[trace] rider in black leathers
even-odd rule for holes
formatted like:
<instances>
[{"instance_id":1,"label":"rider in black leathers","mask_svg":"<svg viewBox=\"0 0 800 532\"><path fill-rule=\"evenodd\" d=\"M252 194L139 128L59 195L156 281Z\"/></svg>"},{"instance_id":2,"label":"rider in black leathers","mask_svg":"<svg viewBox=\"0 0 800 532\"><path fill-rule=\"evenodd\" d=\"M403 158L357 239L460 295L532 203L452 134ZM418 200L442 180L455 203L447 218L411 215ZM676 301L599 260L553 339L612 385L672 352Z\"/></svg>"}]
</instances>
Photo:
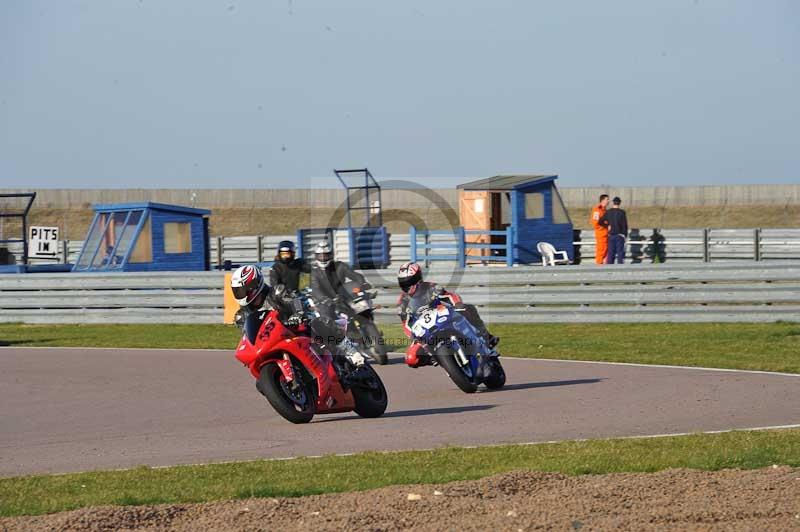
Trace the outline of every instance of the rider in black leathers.
<instances>
[{"instance_id":1,"label":"rider in black leathers","mask_svg":"<svg viewBox=\"0 0 800 532\"><path fill-rule=\"evenodd\" d=\"M345 284L349 282L356 282L364 291L372 288L363 275L353 270L347 263L333 260L333 254L327 241L321 241L315 249L315 261L311 273L311 283L312 295L317 305L317 310L322 315L335 320L336 314L336 304L333 300L338 297L340 299L352 296L345 291Z\"/></svg>"},{"instance_id":2,"label":"rider in black leathers","mask_svg":"<svg viewBox=\"0 0 800 532\"><path fill-rule=\"evenodd\" d=\"M274 263L270 271L270 286L284 285L290 294L299 290L299 283L301 273L311 273L311 263L301 258L295 258L295 245L292 241L284 240L279 243L277 252Z\"/></svg>"}]
</instances>

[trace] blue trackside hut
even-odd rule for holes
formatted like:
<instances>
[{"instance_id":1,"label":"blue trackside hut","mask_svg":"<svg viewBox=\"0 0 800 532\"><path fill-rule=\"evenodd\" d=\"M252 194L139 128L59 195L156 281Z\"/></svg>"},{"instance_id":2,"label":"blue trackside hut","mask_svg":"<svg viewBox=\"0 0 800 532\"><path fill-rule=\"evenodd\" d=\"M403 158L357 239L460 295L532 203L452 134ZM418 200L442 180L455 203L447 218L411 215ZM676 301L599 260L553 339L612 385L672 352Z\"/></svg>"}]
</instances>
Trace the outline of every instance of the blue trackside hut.
<instances>
[{"instance_id":1,"label":"blue trackside hut","mask_svg":"<svg viewBox=\"0 0 800 532\"><path fill-rule=\"evenodd\" d=\"M510 225L512 229L513 257L515 263L536 263L542 261L537 249L538 242L548 242L560 250L566 250L571 260L573 259L573 225L555 184L558 175L500 175L458 185L461 223L466 230L503 231Z\"/></svg>"},{"instance_id":2,"label":"blue trackside hut","mask_svg":"<svg viewBox=\"0 0 800 532\"><path fill-rule=\"evenodd\" d=\"M212 211L181 206L149 202L94 205L95 215L72 271L200 271L210 269L209 233L208 218Z\"/></svg>"}]
</instances>

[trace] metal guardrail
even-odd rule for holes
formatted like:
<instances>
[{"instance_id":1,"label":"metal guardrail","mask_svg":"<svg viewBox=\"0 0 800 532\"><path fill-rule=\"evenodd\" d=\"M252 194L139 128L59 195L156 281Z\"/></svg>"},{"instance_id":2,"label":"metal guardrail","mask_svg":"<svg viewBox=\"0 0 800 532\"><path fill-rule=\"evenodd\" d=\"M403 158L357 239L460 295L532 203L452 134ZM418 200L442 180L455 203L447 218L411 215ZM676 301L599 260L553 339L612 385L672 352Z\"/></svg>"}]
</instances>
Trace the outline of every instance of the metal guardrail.
<instances>
[{"instance_id":1,"label":"metal guardrail","mask_svg":"<svg viewBox=\"0 0 800 532\"><path fill-rule=\"evenodd\" d=\"M800 229L665 229L658 232L665 240L656 243L660 248L661 261L669 264L691 262L800 260ZM297 235L265 235L263 236L215 237L210 239L211 264L217 266L228 260L235 264L269 262L275 257L278 241L286 239L297 241ZM646 235L640 231L633 233L626 243L626 262L652 262L655 254L649 230ZM398 264L411 260L411 239L408 233L389 234L390 264ZM592 231L576 231L575 249L582 262L592 261L595 244ZM456 235L451 231L435 231L427 236L428 249L441 251L450 245L454 251L457 245ZM83 241L60 241L58 248L59 261L74 263L81 248ZM333 231L334 250L338 257L350 257L348 237L346 231ZM475 257L475 259L503 263L507 255L497 257ZM21 258L22 245L8 245L9 251ZM423 232L418 231L418 249L422 248ZM316 242L312 237L306 250L306 255ZM456 264L456 254L448 252L450 261ZM421 262L425 262L423 254L418 252L417 259ZM32 259L32 263L53 263ZM502 248L504 244L493 244Z\"/></svg>"},{"instance_id":2,"label":"metal guardrail","mask_svg":"<svg viewBox=\"0 0 800 532\"><path fill-rule=\"evenodd\" d=\"M800 265L793 263L733 263L727 264L638 265L492 268L478 267L463 269L434 268L427 272L427 278L461 294L465 301L478 305L482 316L489 322L536 323L553 322L575 323L602 322L773 322L779 320L800 322ZM223 314L223 272L169 273L14 274L0 275L0 322L51 323L221 323ZM367 278L379 291L377 317L380 322L396 322L396 302L398 293L394 269L365 271Z\"/></svg>"}]
</instances>

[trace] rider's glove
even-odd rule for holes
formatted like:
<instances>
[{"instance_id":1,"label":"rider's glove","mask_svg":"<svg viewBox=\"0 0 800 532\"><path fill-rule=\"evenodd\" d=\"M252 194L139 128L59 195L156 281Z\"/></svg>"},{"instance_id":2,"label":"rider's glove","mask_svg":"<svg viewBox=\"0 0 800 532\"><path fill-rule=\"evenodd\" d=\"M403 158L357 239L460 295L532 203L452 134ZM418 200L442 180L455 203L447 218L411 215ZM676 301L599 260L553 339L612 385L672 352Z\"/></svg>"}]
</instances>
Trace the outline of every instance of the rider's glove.
<instances>
[{"instance_id":1,"label":"rider's glove","mask_svg":"<svg viewBox=\"0 0 800 532\"><path fill-rule=\"evenodd\" d=\"M286 320L286 324L291 327L295 327L300 325L303 321L303 316L300 312L291 316Z\"/></svg>"},{"instance_id":2,"label":"rider's glove","mask_svg":"<svg viewBox=\"0 0 800 532\"><path fill-rule=\"evenodd\" d=\"M372 289L373 287L370 282L365 281L362 285L362 290L366 291Z\"/></svg>"}]
</instances>

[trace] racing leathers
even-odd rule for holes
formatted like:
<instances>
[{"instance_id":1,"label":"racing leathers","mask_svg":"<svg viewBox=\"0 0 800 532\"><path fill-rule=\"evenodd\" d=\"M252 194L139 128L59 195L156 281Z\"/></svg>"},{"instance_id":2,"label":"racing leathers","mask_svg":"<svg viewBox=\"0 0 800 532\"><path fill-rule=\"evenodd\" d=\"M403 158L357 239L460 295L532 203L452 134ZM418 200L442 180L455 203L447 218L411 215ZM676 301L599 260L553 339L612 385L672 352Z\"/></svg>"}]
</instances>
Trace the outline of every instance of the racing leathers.
<instances>
[{"instance_id":1,"label":"racing leathers","mask_svg":"<svg viewBox=\"0 0 800 532\"><path fill-rule=\"evenodd\" d=\"M332 351L341 340L341 335L338 330L336 323L319 317L310 318L303 310L299 301L289 295L275 294L274 289L270 289L259 306L252 309L253 305L241 308L243 333L254 343L261 324L270 310L274 309L278 311L278 317L281 322L294 331L301 334L310 332L318 343L327 345Z\"/></svg>"},{"instance_id":2,"label":"racing leathers","mask_svg":"<svg viewBox=\"0 0 800 532\"><path fill-rule=\"evenodd\" d=\"M295 292L299 290L299 282L301 273L311 273L311 266L309 262L301 258L296 258L289 261L284 261L277 255L275 261L269 272L269 284L272 286L283 284L290 293Z\"/></svg>"},{"instance_id":3,"label":"racing leathers","mask_svg":"<svg viewBox=\"0 0 800 532\"><path fill-rule=\"evenodd\" d=\"M435 298L445 303L452 305L455 311L463 313L464 317L474 326L490 348L494 348L500 340L490 333L474 305L463 303L461 298L456 293L450 292L435 283L420 281L415 287L413 295L403 292L398 300L398 314L401 320L406 337L413 338L409 323L419 308L429 305ZM406 363L413 368L431 364L431 356L424 345L414 340L406 351Z\"/></svg>"},{"instance_id":4,"label":"racing leathers","mask_svg":"<svg viewBox=\"0 0 800 532\"><path fill-rule=\"evenodd\" d=\"M334 320L336 316L336 297L343 301L353 296L346 291L345 284L349 282L354 282L366 289L371 288L363 275L355 271L346 263L339 261L333 261L325 268L315 264L311 271L311 284L312 294L317 305L317 309L320 314Z\"/></svg>"}]
</instances>

